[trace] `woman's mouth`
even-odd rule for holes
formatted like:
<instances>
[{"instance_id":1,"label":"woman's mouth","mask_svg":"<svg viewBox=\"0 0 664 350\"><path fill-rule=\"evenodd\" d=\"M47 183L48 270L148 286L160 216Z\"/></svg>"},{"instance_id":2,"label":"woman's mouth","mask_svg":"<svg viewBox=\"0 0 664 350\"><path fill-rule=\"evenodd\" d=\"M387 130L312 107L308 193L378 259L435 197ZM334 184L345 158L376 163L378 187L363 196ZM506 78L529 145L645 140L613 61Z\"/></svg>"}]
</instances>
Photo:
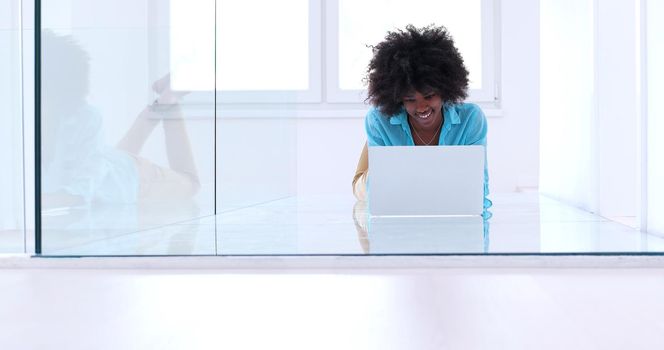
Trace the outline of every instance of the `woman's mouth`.
<instances>
[{"instance_id":1,"label":"woman's mouth","mask_svg":"<svg viewBox=\"0 0 664 350\"><path fill-rule=\"evenodd\" d=\"M434 111L430 110L424 113L416 113L416 115L418 118L425 119L429 118L432 114L432 112Z\"/></svg>"}]
</instances>

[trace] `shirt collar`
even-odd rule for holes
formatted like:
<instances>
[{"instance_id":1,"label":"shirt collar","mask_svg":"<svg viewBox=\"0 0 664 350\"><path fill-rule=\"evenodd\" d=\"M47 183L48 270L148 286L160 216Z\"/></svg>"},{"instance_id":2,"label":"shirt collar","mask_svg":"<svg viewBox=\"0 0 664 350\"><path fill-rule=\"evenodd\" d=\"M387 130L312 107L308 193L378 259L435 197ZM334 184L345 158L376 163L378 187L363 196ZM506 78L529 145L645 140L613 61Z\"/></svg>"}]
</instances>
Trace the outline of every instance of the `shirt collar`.
<instances>
[{"instance_id":1,"label":"shirt collar","mask_svg":"<svg viewBox=\"0 0 664 350\"><path fill-rule=\"evenodd\" d=\"M455 104L450 103L446 103L444 106L445 114L446 118L447 116L449 120L453 124L460 124L460 118L456 108L455 109Z\"/></svg>"}]
</instances>

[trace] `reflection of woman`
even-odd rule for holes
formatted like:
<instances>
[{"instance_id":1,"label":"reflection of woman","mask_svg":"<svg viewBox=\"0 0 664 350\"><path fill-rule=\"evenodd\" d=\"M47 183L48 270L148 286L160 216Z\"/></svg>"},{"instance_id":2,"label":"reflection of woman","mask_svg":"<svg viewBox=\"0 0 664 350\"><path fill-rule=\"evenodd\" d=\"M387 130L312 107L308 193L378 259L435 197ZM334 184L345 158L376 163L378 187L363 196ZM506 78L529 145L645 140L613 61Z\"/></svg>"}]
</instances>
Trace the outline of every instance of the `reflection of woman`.
<instances>
[{"instance_id":1,"label":"reflection of woman","mask_svg":"<svg viewBox=\"0 0 664 350\"><path fill-rule=\"evenodd\" d=\"M353 207L353 215L352 215L355 228L358 235L358 240L362 249L365 254L370 254L370 243L368 233L368 217L366 201L361 201L357 201Z\"/></svg>"},{"instance_id":2,"label":"reflection of woman","mask_svg":"<svg viewBox=\"0 0 664 350\"><path fill-rule=\"evenodd\" d=\"M388 146L411 145L421 146L438 145L486 145L487 121L481 109L477 105L461 102L467 97L468 75L462 58L445 28L432 26L421 28L408 26L403 30L389 32L384 41L374 47L373 56L368 67L368 99L374 107L367 112L365 124L368 146ZM366 144L365 144L353 182L353 190L356 197L361 200L366 199L366 186L369 169ZM486 210L492 203L485 197L489 194L488 181L488 172L485 165L484 191L485 195L484 206Z\"/></svg>"},{"instance_id":3,"label":"reflection of woman","mask_svg":"<svg viewBox=\"0 0 664 350\"><path fill-rule=\"evenodd\" d=\"M43 47L45 58L43 64L42 137L43 141L42 162L43 204L45 208L100 203L133 203L139 200L152 199L189 198L199 190L199 181L182 115L177 103L180 95L171 91L168 75L153 85L153 90L160 95L155 103L169 106L158 110L153 106L146 107L138 116L131 127L116 147L107 146L103 141L103 131L102 118L98 111L87 103L89 83L89 59L87 53L68 36L59 36L47 31L43 35ZM156 126L163 121L169 168L159 166L139 156L142 146Z\"/></svg>"},{"instance_id":4,"label":"reflection of woman","mask_svg":"<svg viewBox=\"0 0 664 350\"><path fill-rule=\"evenodd\" d=\"M192 152L181 110L177 103L182 93L174 93L170 88L170 83L168 76L159 80L153 85L153 89L161 95L151 106L146 107L139 115L130 128L118 144L117 148L126 152L133 160L139 176L139 188L138 197L142 199L171 199L188 198L197 193L200 188L200 184L193 158ZM166 153L170 168L161 167L146 159L139 156L142 147L148 137L160 121L162 122L166 144ZM167 107L155 112L156 105L164 105Z\"/></svg>"}]
</instances>

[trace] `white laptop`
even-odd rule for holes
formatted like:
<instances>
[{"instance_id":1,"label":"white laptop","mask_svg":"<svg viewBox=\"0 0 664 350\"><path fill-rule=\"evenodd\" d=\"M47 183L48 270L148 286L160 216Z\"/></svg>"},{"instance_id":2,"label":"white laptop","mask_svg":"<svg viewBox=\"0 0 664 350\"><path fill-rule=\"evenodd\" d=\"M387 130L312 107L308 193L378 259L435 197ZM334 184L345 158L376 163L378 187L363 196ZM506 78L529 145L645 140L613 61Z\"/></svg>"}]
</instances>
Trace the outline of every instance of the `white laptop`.
<instances>
[{"instance_id":1,"label":"white laptop","mask_svg":"<svg viewBox=\"0 0 664 350\"><path fill-rule=\"evenodd\" d=\"M485 147L479 146L381 146L369 147L369 176L368 180L369 212L371 216L481 216L483 211Z\"/></svg>"}]
</instances>

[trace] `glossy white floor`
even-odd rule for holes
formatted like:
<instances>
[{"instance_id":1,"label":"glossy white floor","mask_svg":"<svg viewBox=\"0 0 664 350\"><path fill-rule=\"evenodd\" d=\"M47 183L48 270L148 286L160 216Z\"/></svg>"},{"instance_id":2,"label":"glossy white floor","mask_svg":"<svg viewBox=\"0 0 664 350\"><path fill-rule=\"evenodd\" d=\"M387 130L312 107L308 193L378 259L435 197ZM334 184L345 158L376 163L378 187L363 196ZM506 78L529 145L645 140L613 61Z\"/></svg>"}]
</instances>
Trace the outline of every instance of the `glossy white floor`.
<instances>
[{"instance_id":1,"label":"glossy white floor","mask_svg":"<svg viewBox=\"0 0 664 350\"><path fill-rule=\"evenodd\" d=\"M200 211L179 208L175 214L168 206L145 213L129 208L95 211L81 211L67 216L57 212L44 214L44 254L60 256L97 255L185 255L360 254L402 254L571 253L655 253L664 252L664 238L642 233L633 228L584 211L534 193L493 194L493 217L486 223L481 220L420 218L375 220L368 216L364 202L356 203L352 196L291 197L227 211L218 215L186 220L177 219ZM178 222L173 224L158 224L164 222Z\"/></svg>"},{"instance_id":2,"label":"glossy white floor","mask_svg":"<svg viewBox=\"0 0 664 350\"><path fill-rule=\"evenodd\" d=\"M0 348L7 349L391 349L664 349L664 269L423 269L405 270L293 270L289 271L139 270L96 270L30 269L0 270Z\"/></svg>"}]
</instances>

